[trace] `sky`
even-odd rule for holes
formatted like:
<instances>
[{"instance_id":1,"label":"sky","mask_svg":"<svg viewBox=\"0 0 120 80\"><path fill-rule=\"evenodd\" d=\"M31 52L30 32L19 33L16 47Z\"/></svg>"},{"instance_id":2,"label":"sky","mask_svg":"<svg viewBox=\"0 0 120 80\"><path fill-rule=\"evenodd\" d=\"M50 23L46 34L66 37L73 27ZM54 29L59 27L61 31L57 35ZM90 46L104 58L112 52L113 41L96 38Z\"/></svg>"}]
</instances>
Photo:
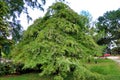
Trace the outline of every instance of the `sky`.
<instances>
[{"instance_id":1,"label":"sky","mask_svg":"<svg viewBox=\"0 0 120 80\"><path fill-rule=\"evenodd\" d=\"M93 21L97 19L98 17L103 15L106 11L117 10L119 7L120 9L120 0L66 0L67 3L70 7L71 8L76 12L77 12L79 15L82 10L89 11L89 12L92 16L93 17ZM29 9L29 12L30 16L34 19L31 21L30 22L28 25L27 20L25 14L22 14L20 20L21 20L21 24L23 27L25 31L28 27L28 26L32 24L34 20L40 17L43 17L46 12L48 7L51 5L52 5L53 2L55 2L55 0L46 0L46 5L44 6L43 7L45 11L43 12L44 11L40 11L36 9L32 10L33 9Z\"/></svg>"}]
</instances>

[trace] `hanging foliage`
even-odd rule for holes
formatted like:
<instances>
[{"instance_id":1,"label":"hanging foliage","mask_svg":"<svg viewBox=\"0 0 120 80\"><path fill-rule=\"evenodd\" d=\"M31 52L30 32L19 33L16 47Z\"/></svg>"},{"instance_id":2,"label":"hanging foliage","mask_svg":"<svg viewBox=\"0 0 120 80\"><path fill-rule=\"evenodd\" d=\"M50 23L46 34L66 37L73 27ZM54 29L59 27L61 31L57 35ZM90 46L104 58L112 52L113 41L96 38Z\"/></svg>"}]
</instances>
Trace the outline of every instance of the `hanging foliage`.
<instances>
[{"instance_id":1,"label":"hanging foliage","mask_svg":"<svg viewBox=\"0 0 120 80\"><path fill-rule=\"evenodd\" d=\"M69 73L72 73L74 78L73 80L88 80L88 78L94 79L95 80L99 80L100 78L100 76L94 74L83 67L80 60L84 58L85 56L94 54L99 53L100 49L100 47L95 43L93 39L84 32L85 28L84 16L79 15L76 13L66 5L60 2L53 4L48 10L48 11L44 17L36 20L33 25L30 26L27 31L25 31L22 39L19 44L16 45L12 52L12 55L15 62L23 63L24 64L24 68L34 68L39 64L42 66L38 67L43 71L39 74L42 76L47 75L54 75L54 79L57 80L62 80L66 77L67 77ZM86 77L85 74L88 74Z\"/></svg>"}]
</instances>

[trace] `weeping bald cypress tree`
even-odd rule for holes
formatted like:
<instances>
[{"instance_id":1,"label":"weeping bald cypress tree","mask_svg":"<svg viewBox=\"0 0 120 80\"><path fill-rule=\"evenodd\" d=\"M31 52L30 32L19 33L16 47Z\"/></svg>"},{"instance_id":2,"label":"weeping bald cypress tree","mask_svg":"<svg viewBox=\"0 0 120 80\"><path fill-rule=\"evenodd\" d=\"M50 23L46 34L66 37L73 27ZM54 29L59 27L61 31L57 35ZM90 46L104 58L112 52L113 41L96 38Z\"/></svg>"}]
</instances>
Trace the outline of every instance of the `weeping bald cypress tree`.
<instances>
[{"instance_id":1,"label":"weeping bald cypress tree","mask_svg":"<svg viewBox=\"0 0 120 80\"><path fill-rule=\"evenodd\" d=\"M96 44L92 38L85 33L86 28L85 26L87 21L86 17L79 15L73 11L70 7L63 3L59 2L58 2L49 7L47 12L43 18L40 18L35 21L33 25L29 26L29 28L25 31L22 39L19 44L16 45L12 52L12 56L14 61L17 62L22 63L24 64L24 68L34 68L39 64L42 66L38 67L43 71L39 74L42 76L47 75L51 76L50 75L54 76L54 79L57 80L63 80L70 74L72 74L72 80L90 80L90 78L95 80L99 80L101 76L97 75L96 75L91 72L84 67L83 67L80 60L86 56L94 54L99 53L100 49L100 47Z\"/></svg>"}]
</instances>

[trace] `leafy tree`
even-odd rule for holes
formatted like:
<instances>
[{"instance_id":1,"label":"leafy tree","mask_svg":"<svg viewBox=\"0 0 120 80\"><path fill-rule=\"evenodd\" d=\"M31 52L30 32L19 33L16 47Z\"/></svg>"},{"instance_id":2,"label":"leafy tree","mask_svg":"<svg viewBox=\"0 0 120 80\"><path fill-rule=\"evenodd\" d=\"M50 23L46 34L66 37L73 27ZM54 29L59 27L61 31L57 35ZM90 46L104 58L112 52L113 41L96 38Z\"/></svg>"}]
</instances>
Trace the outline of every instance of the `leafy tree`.
<instances>
[{"instance_id":1,"label":"leafy tree","mask_svg":"<svg viewBox=\"0 0 120 80\"><path fill-rule=\"evenodd\" d=\"M9 41L8 37L11 35L12 37L12 41L13 39L16 43L19 39L20 40L21 35L23 30L22 29L22 25L21 27L20 22L21 21L17 20L21 13L25 13L28 15L26 16L28 19L29 21L31 18L29 15L28 10L27 8L29 7L34 9L35 8L40 8L38 9L43 10L42 5L43 4L45 4L45 0L41 0L42 2L41 4L40 1L36 0L0 0L0 54L1 56L1 51L3 51L8 52L8 48L11 46L8 46L12 43L10 39Z\"/></svg>"},{"instance_id":2,"label":"leafy tree","mask_svg":"<svg viewBox=\"0 0 120 80\"><path fill-rule=\"evenodd\" d=\"M70 7L60 2L58 2L49 7L48 11L47 12L43 18L40 18L35 21L34 24L29 27L27 31L24 32L23 37L19 44L17 44L14 48L12 52L12 56L13 60L17 63L22 63L24 64L24 68L35 68L37 67L43 71L39 73L42 76L54 76L54 80L62 80L66 78L70 74L72 74L72 80L89 80L87 79L96 80L100 80L100 75L96 75L88 70L83 66L82 65L81 60L87 56L89 55L93 55L101 52L99 52L101 48L95 43L93 39L84 32L85 28L85 21L83 21L84 17L85 16L79 15L73 11ZM37 66L37 65L41 65L42 66Z\"/></svg>"},{"instance_id":3,"label":"leafy tree","mask_svg":"<svg viewBox=\"0 0 120 80\"><path fill-rule=\"evenodd\" d=\"M11 42L11 41L7 39L7 36L9 36L8 28L7 25L8 27L8 22L6 20L9 16L8 17L9 9L7 5L7 4L2 1L0 1L0 58L1 56L1 52L4 51L2 52L8 53L9 52L8 47L9 44L10 46Z\"/></svg>"},{"instance_id":4,"label":"leafy tree","mask_svg":"<svg viewBox=\"0 0 120 80\"><path fill-rule=\"evenodd\" d=\"M45 0L41 0L42 3L39 2L41 1L35 0L1 0L0 3L4 3L6 5L1 5L1 9L5 10L7 6L7 11L8 9L7 13L4 14L6 15L0 15L5 18L4 20L10 25L6 25L6 28L11 30L5 32L10 33L8 34L12 35L12 38L16 41L18 41L20 39L22 30L22 26L20 24L20 20L19 22L18 17L20 17L21 13L25 13L27 18L29 19L27 20L31 20L32 19L29 14L28 11L28 7L33 8L31 9L37 8L41 10L45 10L42 8L42 4L45 4Z\"/></svg>"},{"instance_id":5,"label":"leafy tree","mask_svg":"<svg viewBox=\"0 0 120 80\"><path fill-rule=\"evenodd\" d=\"M0 1L0 37L2 37L6 38L7 35L8 37L8 28L5 26L7 26L7 22L5 21L6 17L9 17L7 15L9 11L8 7L6 5L8 4L3 3L5 2ZM4 8L3 9L3 7L4 7Z\"/></svg>"},{"instance_id":6,"label":"leafy tree","mask_svg":"<svg viewBox=\"0 0 120 80\"><path fill-rule=\"evenodd\" d=\"M104 31L105 33L105 34L101 40L98 41L102 44L103 41L109 41L104 43L108 43L112 40L119 39L120 37L120 9L117 10L109 11L107 11L102 17L101 15L98 19L97 26L97 30L100 31Z\"/></svg>"}]
</instances>

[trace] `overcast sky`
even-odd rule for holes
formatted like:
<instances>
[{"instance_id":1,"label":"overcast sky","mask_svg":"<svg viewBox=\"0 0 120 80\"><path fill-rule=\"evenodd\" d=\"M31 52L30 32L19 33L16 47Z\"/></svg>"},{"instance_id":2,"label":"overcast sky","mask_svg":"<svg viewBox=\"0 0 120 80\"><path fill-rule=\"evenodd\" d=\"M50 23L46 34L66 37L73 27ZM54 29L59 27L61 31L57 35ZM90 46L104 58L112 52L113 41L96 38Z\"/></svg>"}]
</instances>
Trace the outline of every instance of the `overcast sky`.
<instances>
[{"instance_id":1,"label":"overcast sky","mask_svg":"<svg viewBox=\"0 0 120 80\"><path fill-rule=\"evenodd\" d=\"M85 10L86 11L90 11L88 12L92 15L93 19L94 20L95 20L100 16L101 16L107 11L114 10L118 10L116 9L120 8L120 0L65 0L69 3L68 4L73 10L79 14L81 12L79 11ZM48 7L48 6L52 5L52 3L56 0L46 0L46 5L44 7L45 11L44 12L40 11L39 12L36 8L34 11L30 9L29 10L30 13L28 13L32 16L33 20L34 20L38 18L43 16L46 11L46 10ZM23 26L25 30L26 30L29 25L33 23L33 21L30 22L30 24L27 24L27 19L26 21L25 15L21 15L23 16L20 18L22 26Z\"/></svg>"}]
</instances>

